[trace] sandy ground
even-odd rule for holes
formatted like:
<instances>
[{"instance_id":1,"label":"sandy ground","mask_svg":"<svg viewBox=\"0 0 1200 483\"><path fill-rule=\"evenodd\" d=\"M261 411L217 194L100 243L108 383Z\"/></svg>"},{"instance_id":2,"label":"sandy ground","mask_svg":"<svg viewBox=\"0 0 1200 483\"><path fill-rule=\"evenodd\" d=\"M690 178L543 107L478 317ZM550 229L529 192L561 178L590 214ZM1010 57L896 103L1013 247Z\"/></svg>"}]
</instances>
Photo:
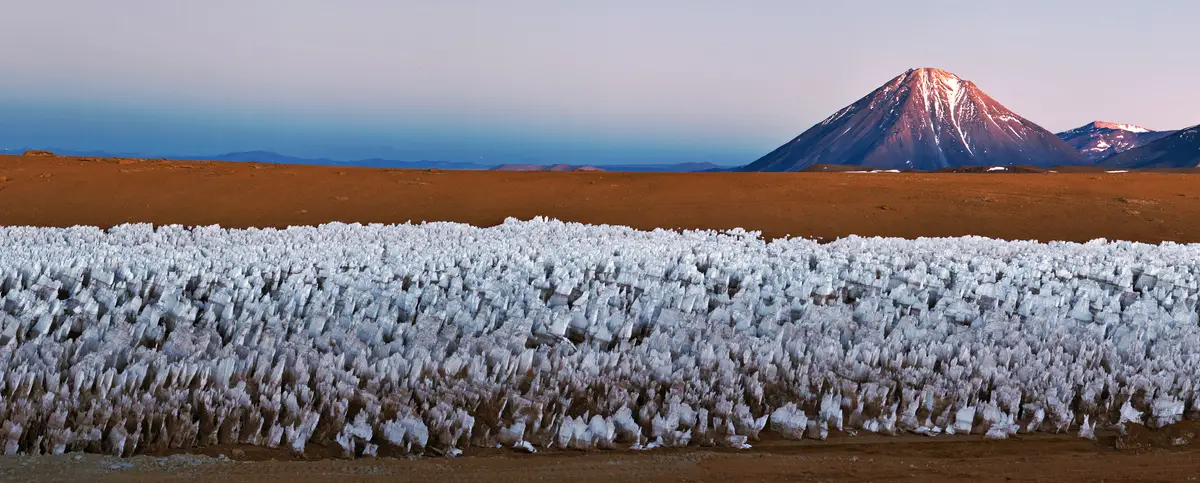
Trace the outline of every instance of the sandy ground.
<instances>
[{"instance_id":1,"label":"sandy ground","mask_svg":"<svg viewBox=\"0 0 1200 483\"><path fill-rule=\"evenodd\" d=\"M81 224L107 226L128 222L197 225L219 224L229 227L307 225L332 221L399 223L407 221L458 221L481 225L495 225L509 216L525 219L540 215L571 221L628 225L638 228L743 228L762 231L768 236L842 237L853 234L908 237L978 235L1002 238L1085 241L1099 237L1157 243L1165 240L1200 243L1200 175L1141 173L968 174L740 173L589 173L403 170L148 160L82 160L78 158L29 158L0 156L0 224L58 226Z\"/></svg>"},{"instance_id":2,"label":"sandy ground","mask_svg":"<svg viewBox=\"0 0 1200 483\"><path fill-rule=\"evenodd\" d=\"M491 226L510 216L524 219L540 215L571 221L628 225L639 228L747 228L772 236L790 235L831 239L853 234L907 237L977 235L1003 238L1083 241L1099 238L1200 243L1200 176L1192 174L1135 173L974 174L722 173L663 174L520 172L466 172L291 166L244 163L0 156L0 225L110 225L131 222L238 227L304 225L333 221L354 222L456 221ZM477 450L457 459L297 460L290 455L251 448L205 448L200 455L151 455L125 459L88 455L44 457L0 456L0 481L651 481L1197 481L1200 477L1200 446L1192 442L1200 430L1190 426L1169 431L1135 433L1127 438L1108 435L1096 443L1072 437L1038 436L1019 441L985 441L977 438L859 437L821 443L764 441L743 452L704 449L593 453L553 452L525 456L498 450Z\"/></svg>"},{"instance_id":3,"label":"sandy ground","mask_svg":"<svg viewBox=\"0 0 1200 483\"><path fill-rule=\"evenodd\" d=\"M235 448L209 448L196 455L140 456L125 459L94 455L72 455L29 457L0 457L0 480L7 481L287 481L301 483L324 481L424 481L487 482L562 481L599 482L628 481L650 482L753 481L1089 481L1196 481L1200 473L1200 446L1115 448L1111 440L1094 442L1066 436L1038 436L1023 440L988 441L973 437L945 438L861 436L826 442L764 442L746 451L703 449L580 453L562 452L517 455L507 452L487 451L453 459L323 459L307 461L292 460L285 454L268 454Z\"/></svg>"}]
</instances>

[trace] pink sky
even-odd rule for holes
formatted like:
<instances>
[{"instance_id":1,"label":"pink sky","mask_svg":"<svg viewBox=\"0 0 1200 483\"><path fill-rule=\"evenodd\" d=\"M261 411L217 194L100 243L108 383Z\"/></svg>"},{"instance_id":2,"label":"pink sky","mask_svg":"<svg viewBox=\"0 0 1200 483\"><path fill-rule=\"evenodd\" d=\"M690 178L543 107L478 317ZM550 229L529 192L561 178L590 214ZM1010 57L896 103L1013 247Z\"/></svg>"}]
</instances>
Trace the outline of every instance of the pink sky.
<instances>
[{"instance_id":1,"label":"pink sky","mask_svg":"<svg viewBox=\"0 0 1200 483\"><path fill-rule=\"evenodd\" d=\"M1193 49L1200 44L1200 2L1177 0L1142 2L1097 0L925 1L634 1L427 1L209 0L202 2L48 0L10 4L0 36L0 102L19 103L32 113L40 103L61 109L55 125L71 133L72 112L117 106L164 119L233 119L242 124L261 125L280 120L328 123L333 133L364 125L382 133L369 141L405 149L422 138L421 153L470 156L528 147L554 159L556 146L578 141L575 157L625 150L617 158L635 160L640 146L726 153L747 163L910 67L941 67L972 81L1009 108L1051 130L1060 131L1099 119L1170 130L1200 123L1200 64ZM32 137L54 141L56 134L8 120L23 131L0 138L10 144ZM223 151L231 143L214 133L211 144L185 139L191 150ZM296 151L298 135L280 134L267 149ZM350 144L368 141L332 137L317 144ZM117 133L89 144L132 137L136 133ZM83 144L85 140L63 133L61 143ZM446 134L438 145L427 132Z\"/></svg>"}]
</instances>

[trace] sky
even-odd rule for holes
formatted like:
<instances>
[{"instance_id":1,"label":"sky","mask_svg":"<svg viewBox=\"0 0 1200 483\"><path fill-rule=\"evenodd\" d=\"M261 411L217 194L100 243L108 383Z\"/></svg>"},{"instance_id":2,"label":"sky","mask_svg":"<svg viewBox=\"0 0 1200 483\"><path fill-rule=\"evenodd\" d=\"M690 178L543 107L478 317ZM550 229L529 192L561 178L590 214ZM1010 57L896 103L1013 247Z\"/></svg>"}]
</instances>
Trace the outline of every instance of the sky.
<instances>
[{"instance_id":1,"label":"sky","mask_svg":"<svg viewBox=\"0 0 1200 483\"><path fill-rule=\"evenodd\" d=\"M973 81L1005 106L1054 132L1102 119L1165 130L1200 124L1200 66L1193 48L1200 43L1200 1L1010 0L825 0L608 0L602 1L550 0L215 0L176 2L157 0L0 0L6 21L0 39L0 149L36 147L166 155L197 155L260 149L307 157L592 164L705 161L731 165L749 163L909 68L938 67Z\"/></svg>"}]
</instances>

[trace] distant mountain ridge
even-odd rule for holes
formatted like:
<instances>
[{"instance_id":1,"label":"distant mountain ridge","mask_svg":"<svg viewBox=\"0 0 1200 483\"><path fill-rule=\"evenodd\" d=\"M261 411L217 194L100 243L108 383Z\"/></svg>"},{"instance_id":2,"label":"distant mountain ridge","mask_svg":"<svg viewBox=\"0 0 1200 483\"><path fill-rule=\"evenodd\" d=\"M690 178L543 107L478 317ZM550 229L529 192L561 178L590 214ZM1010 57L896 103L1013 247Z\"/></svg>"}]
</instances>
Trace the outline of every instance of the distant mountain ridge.
<instances>
[{"instance_id":1,"label":"distant mountain ridge","mask_svg":"<svg viewBox=\"0 0 1200 483\"><path fill-rule=\"evenodd\" d=\"M1177 131L1155 131L1131 124L1121 124L1100 121L1096 121L1083 126L1056 134L1075 149L1085 158L1094 163L1114 155L1140 147L1172 134Z\"/></svg>"},{"instance_id":2,"label":"distant mountain ridge","mask_svg":"<svg viewBox=\"0 0 1200 483\"><path fill-rule=\"evenodd\" d=\"M1103 160L1099 164L1104 167L1130 169L1157 169L1190 168L1200 167L1200 124L1174 133L1139 147L1115 155Z\"/></svg>"},{"instance_id":3,"label":"distant mountain ridge","mask_svg":"<svg viewBox=\"0 0 1200 483\"><path fill-rule=\"evenodd\" d=\"M908 70L854 103L844 108L777 149L741 169L745 171L800 171L817 164L851 165L874 169L931 170L960 166L1065 165L1090 164L1070 146L1049 131L1009 110L986 94L972 82L940 69L923 68Z\"/></svg>"},{"instance_id":4,"label":"distant mountain ridge","mask_svg":"<svg viewBox=\"0 0 1200 483\"><path fill-rule=\"evenodd\" d=\"M489 168L493 170L508 171L594 171L617 172L704 172L729 171L735 167L723 166L705 162L706 163L695 163L627 165L576 165L560 164L548 165L526 164L505 164Z\"/></svg>"},{"instance_id":5,"label":"distant mountain ridge","mask_svg":"<svg viewBox=\"0 0 1200 483\"><path fill-rule=\"evenodd\" d=\"M544 170L542 169L513 169L518 166L535 166L540 168L559 167L556 171L565 170L561 167L570 166L583 171L593 170L617 172L693 172L732 168L705 162L701 163L690 162L669 164L587 165L525 165L513 164L491 165L467 162L425 160L415 161L400 161L374 158L348 161L335 160L326 158L307 158L290 156L270 151L249 151L200 156L194 155L171 156L149 155L142 153L112 153L108 152L51 148L47 150L63 156L95 157L160 158L179 160L201 160L282 164L411 169L488 170L504 167L509 170ZM0 149L0 154L19 155L29 149Z\"/></svg>"},{"instance_id":6,"label":"distant mountain ridge","mask_svg":"<svg viewBox=\"0 0 1200 483\"><path fill-rule=\"evenodd\" d=\"M491 168L491 170L498 171L543 171L566 172L593 171L605 171L603 169L588 165L576 165L560 164L548 165L526 164L504 164Z\"/></svg>"},{"instance_id":7,"label":"distant mountain ridge","mask_svg":"<svg viewBox=\"0 0 1200 483\"><path fill-rule=\"evenodd\" d=\"M305 158L289 156L269 151L249 151L220 154L213 156L195 156L167 157L171 159L204 160L246 162L255 162L279 164L316 165L350 166L361 167L427 169L431 168L446 169L486 169L486 166L468 162L434 161L429 160L411 161L401 161L378 159L369 159L349 161L332 160L327 158Z\"/></svg>"}]
</instances>

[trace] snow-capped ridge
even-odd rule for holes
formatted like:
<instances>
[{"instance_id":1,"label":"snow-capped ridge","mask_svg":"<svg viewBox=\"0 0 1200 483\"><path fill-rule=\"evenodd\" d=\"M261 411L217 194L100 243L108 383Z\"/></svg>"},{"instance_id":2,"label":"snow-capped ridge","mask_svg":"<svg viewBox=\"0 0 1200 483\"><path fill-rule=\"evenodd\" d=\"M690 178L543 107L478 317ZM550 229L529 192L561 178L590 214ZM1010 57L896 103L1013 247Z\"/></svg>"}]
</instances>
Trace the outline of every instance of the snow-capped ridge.
<instances>
[{"instance_id":1,"label":"snow-capped ridge","mask_svg":"<svg viewBox=\"0 0 1200 483\"><path fill-rule=\"evenodd\" d=\"M1120 154L1149 144L1173 134L1176 131L1155 131L1131 124L1124 124L1096 121L1083 126L1057 134L1062 139L1074 148L1085 158L1094 162L1100 162Z\"/></svg>"},{"instance_id":2,"label":"snow-capped ridge","mask_svg":"<svg viewBox=\"0 0 1200 483\"><path fill-rule=\"evenodd\" d=\"M1142 133L1155 132L1151 130L1140 126L1130 124L1123 124L1100 121L1095 121L1087 125L1099 129L1110 129L1126 131L1136 133Z\"/></svg>"},{"instance_id":3,"label":"snow-capped ridge","mask_svg":"<svg viewBox=\"0 0 1200 483\"><path fill-rule=\"evenodd\" d=\"M1150 141L1102 160L1099 164L1106 167L1119 168L1153 169L1158 168L1172 169L1177 168L1196 168L1200 166L1200 126L1195 126L1175 132L1167 132L1153 133L1156 137ZM1148 136L1151 134L1142 134L1139 136Z\"/></svg>"}]
</instances>

